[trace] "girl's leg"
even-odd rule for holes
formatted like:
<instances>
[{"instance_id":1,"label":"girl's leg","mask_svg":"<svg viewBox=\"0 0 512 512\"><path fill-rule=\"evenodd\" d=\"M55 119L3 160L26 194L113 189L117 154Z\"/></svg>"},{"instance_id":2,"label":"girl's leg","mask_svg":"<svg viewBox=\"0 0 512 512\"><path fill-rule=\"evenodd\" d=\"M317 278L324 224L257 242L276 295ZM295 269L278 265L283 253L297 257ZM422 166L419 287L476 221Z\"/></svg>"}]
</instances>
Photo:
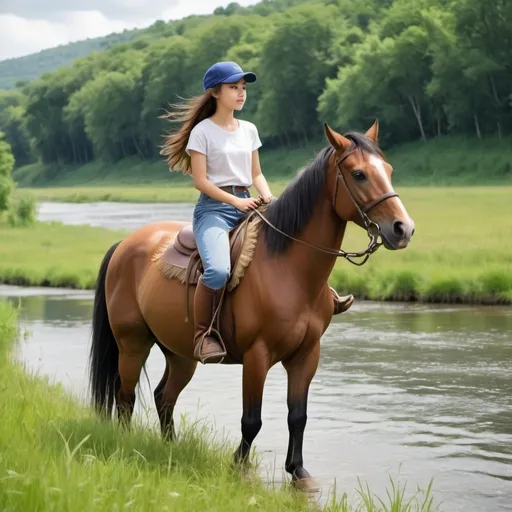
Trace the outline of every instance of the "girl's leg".
<instances>
[{"instance_id":1,"label":"girl's leg","mask_svg":"<svg viewBox=\"0 0 512 512\"><path fill-rule=\"evenodd\" d=\"M212 212L195 224L194 228L196 241L198 249L202 262L204 270L203 279L204 284L215 290L223 289L229 277L231 271L229 237L228 235L229 227L223 218Z\"/></svg>"},{"instance_id":2,"label":"girl's leg","mask_svg":"<svg viewBox=\"0 0 512 512\"><path fill-rule=\"evenodd\" d=\"M197 246L203 263L204 273L197 285L194 300L194 323L195 327L194 350L194 357L204 364L221 362L226 355L226 350L222 343L210 329L215 311L230 273L230 253L228 231L230 227L222 217L222 212L208 209L202 210L199 204L194 216L194 229Z\"/></svg>"}]
</instances>

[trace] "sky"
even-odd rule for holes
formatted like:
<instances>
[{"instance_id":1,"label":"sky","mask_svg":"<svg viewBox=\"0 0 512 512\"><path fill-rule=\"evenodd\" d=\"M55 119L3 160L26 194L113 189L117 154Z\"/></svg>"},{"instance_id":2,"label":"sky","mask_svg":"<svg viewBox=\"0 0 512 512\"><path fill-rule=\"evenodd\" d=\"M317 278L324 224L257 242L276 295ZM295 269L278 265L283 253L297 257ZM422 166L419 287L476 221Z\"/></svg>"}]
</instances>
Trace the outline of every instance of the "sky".
<instances>
[{"instance_id":1,"label":"sky","mask_svg":"<svg viewBox=\"0 0 512 512\"><path fill-rule=\"evenodd\" d=\"M157 20L179 19L191 14L210 14L219 6L226 6L233 0L0 0L0 60L21 56L70 42L102 36L127 29L147 27ZM235 0L242 6L255 4L259 0Z\"/></svg>"}]
</instances>

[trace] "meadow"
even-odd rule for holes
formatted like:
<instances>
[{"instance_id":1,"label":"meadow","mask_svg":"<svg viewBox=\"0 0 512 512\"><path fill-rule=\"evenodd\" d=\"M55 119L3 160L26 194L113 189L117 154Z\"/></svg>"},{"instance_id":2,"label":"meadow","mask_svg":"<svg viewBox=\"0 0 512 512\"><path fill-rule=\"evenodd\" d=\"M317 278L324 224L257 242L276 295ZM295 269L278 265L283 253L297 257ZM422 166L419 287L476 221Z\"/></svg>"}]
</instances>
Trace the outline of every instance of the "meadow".
<instances>
[{"instance_id":1,"label":"meadow","mask_svg":"<svg viewBox=\"0 0 512 512\"><path fill-rule=\"evenodd\" d=\"M115 510L160 511L209 511L237 512L241 510L281 511L368 512L390 511L403 512L428 512L435 509L430 487L412 494L397 482L390 482L388 498L382 501L362 484L351 499L345 494L337 497L333 494L325 505L311 506L305 497L298 494L286 484L265 483L254 474L250 479L231 464L232 444L215 436L204 426L181 424L177 442L166 444L154 430L138 424L129 431L122 429L116 424L98 420L89 408L73 401L59 385L26 370L23 365L12 360L13 352L22 333L18 326L19 312L5 301L0 301L0 473L0 509L12 511L63 511L94 510L98 512ZM257 454L253 454L253 462L257 463Z\"/></svg>"},{"instance_id":2,"label":"meadow","mask_svg":"<svg viewBox=\"0 0 512 512\"><path fill-rule=\"evenodd\" d=\"M358 268L343 260L338 261L331 276L331 284L341 293L352 293L360 299L479 303L492 304L512 302L512 187L396 187L416 226L416 233L407 249L395 252L380 248L364 267ZM108 247L125 236L127 232L117 232L88 227L65 226L58 223L40 223L30 228L11 228L0 224L0 281L4 283L85 288L93 288L100 262ZM344 250L360 250L367 246L366 233L354 225L350 225L343 246ZM195 189L182 187L171 190L178 197L197 198ZM279 192L283 184L272 184L273 190ZM146 189L133 190L139 194ZM155 194L166 192L155 189Z\"/></svg>"},{"instance_id":3,"label":"meadow","mask_svg":"<svg viewBox=\"0 0 512 512\"><path fill-rule=\"evenodd\" d=\"M512 187L424 188L396 188L416 225L416 231L408 248L395 252L380 248L363 268L356 268L342 261L337 264L331 278L333 285L342 292L350 292L360 298L368 298L380 300L415 300L431 302L491 303L512 303ZM344 245L346 249L358 250L366 245L367 237L361 229L351 225Z\"/></svg>"}]
</instances>

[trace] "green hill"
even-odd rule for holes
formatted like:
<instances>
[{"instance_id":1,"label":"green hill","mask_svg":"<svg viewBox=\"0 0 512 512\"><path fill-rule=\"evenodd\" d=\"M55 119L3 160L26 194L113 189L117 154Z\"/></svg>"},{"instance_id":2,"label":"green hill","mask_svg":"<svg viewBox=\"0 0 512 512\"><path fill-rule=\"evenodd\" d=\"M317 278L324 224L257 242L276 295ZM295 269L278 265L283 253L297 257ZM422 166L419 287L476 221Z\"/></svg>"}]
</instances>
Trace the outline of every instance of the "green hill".
<instances>
[{"instance_id":1,"label":"green hill","mask_svg":"<svg viewBox=\"0 0 512 512\"><path fill-rule=\"evenodd\" d=\"M103 51L116 44L130 42L141 34L139 30L126 30L121 33L115 33L102 37L71 43L53 48L40 51L40 52L21 57L0 61L0 89L13 89L18 82L26 82L39 78L42 74L52 72L59 68L69 66L76 58L84 57L94 52Z\"/></svg>"}]
</instances>

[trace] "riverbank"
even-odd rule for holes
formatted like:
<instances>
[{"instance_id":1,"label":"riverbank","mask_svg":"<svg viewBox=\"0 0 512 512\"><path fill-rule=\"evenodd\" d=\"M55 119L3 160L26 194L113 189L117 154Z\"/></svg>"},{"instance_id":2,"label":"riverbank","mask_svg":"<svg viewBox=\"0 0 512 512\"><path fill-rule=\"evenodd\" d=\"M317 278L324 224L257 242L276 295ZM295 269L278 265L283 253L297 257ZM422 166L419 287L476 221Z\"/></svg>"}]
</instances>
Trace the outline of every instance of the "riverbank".
<instances>
[{"instance_id":1,"label":"riverbank","mask_svg":"<svg viewBox=\"0 0 512 512\"><path fill-rule=\"evenodd\" d=\"M20 187L47 190L36 191L41 200L83 201L88 200L170 201L177 200L188 201L191 197L181 189L191 186L191 179L178 173L169 173L163 160L142 160L136 156L114 163L96 161L83 165L45 165L37 163L15 169L12 176ZM384 149L387 159L395 169L393 180L396 186L433 186L512 185L512 138L487 138L482 141L470 138L449 136L424 143L420 141ZM318 139L305 148L283 149L262 149L260 153L262 168L267 180L274 183L287 183L299 169L308 164L326 143L325 139Z\"/></svg>"},{"instance_id":2,"label":"riverbank","mask_svg":"<svg viewBox=\"0 0 512 512\"><path fill-rule=\"evenodd\" d=\"M416 225L416 232L409 247L402 251L388 251L381 247L364 267L355 267L343 260L338 261L329 281L341 294L352 293L359 299L463 303L512 304L512 242L510 222L512 187L475 187L470 188L397 188ZM0 282L11 284L81 288L93 288L100 263L106 251L112 244L126 236L127 231L113 231L83 226L67 226L57 223L40 223L31 228L9 228L0 225ZM368 245L365 231L350 224L343 246L345 250L360 250Z\"/></svg>"},{"instance_id":3,"label":"riverbank","mask_svg":"<svg viewBox=\"0 0 512 512\"><path fill-rule=\"evenodd\" d=\"M0 302L0 388L2 419L0 426L0 509L13 511L80 510L207 510L239 511L241 503L246 507L252 504L262 510L307 510L305 502L286 490L269 491L258 481L242 483L240 473L232 469L230 446L213 439L203 431L188 429L181 433L177 444L165 444L157 433L137 427L128 433L114 425L95 420L90 410L79 405L63 392L62 388L36 376L26 374L21 367L9 361L15 338L17 313L4 302Z\"/></svg>"},{"instance_id":4,"label":"riverbank","mask_svg":"<svg viewBox=\"0 0 512 512\"><path fill-rule=\"evenodd\" d=\"M19 312L0 299L0 409L2 413L0 430L0 508L11 511L90 510L101 511L122 510L160 511L186 510L190 511L217 510L238 512L242 508L269 511L310 511L312 507L285 484L279 486L265 485L259 478L245 479L231 464L231 455L234 449L229 442L213 437L207 428L181 426L177 443L164 443L157 432L136 424L128 433L115 424L98 421L89 409L76 403L63 390L62 386L51 383L48 379L29 374L22 366L11 361L12 353L19 335L17 324ZM435 509L430 487L407 498L402 494L404 487L392 481L386 508L399 512L428 512ZM361 495L351 500L345 494L337 502L333 496L324 507L315 510L327 512L377 512L383 503L367 488L360 487Z\"/></svg>"}]
</instances>

